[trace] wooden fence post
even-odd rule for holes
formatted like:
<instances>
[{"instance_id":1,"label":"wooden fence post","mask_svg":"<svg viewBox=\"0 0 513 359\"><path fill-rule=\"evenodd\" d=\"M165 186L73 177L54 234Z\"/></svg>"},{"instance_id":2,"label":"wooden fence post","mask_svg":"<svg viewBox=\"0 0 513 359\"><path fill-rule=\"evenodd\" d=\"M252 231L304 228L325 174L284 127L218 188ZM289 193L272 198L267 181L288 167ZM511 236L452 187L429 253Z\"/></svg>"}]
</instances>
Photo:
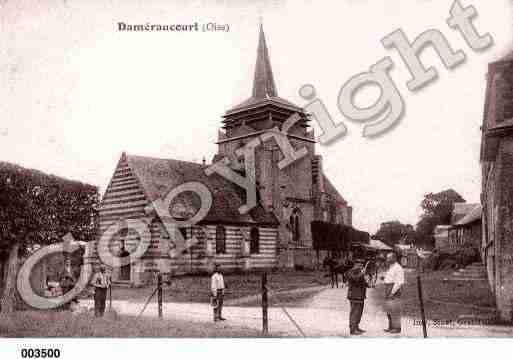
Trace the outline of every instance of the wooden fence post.
<instances>
[{"instance_id":1,"label":"wooden fence post","mask_svg":"<svg viewBox=\"0 0 513 359\"><path fill-rule=\"evenodd\" d=\"M162 283L162 273L159 272L157 277L158 295L157 294L158 302L158 314L159 318L163 318L162 304L163 300Z\"/></svg>"},{"instance_id":2,"label":"wooden fence post","mask_svg":"<svg viewBox=\"0 0 513 359\"><path fill-rule=\"evenodd\" d=\"M262 275L262 307L263 333L266 334L268 333L268 299L267 278L267 274L265 271Z\"/></svg>"},{"instance_id":3,"label":"wooden fence post","mask_svg":"<svg viewBox=\"0 0 513 359\"><path fill-rule=\"evenodd\" d=\"M421 281L420 275L417 275L417 283L419 300L421 312L422 325L423 329L423 334L424 338L428 337L427 333L427 329L425 313L424 306Z\"/></svg>"}]
</instances>

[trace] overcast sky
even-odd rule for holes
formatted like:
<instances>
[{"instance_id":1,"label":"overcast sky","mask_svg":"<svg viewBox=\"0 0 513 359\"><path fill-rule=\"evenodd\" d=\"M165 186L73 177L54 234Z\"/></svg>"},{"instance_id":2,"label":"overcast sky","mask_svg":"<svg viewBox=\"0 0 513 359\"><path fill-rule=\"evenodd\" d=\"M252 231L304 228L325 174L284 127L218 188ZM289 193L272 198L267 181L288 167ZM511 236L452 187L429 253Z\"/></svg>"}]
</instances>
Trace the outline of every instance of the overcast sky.
<instances>
[{"instance_id":1,"label":"overcast sky","mask_svg":"<svg viewBox=\"0 0 513 359\"><path fill-rule=\"evenodd\" d=\"M224 111L249 97L256 53L259 19L262 15L273 69L279 95L301 106L307 104L296 94L301 85L312 82L336 121L344 121L349 128L349 135L329 146L316 145L318 152L323 155L325 171L341 193L354 208L354 226L374 233L381 222L396 219L406 223L416 223L423 194L454 187L467 201L479 201L480 185L479 148L487 63L507 53L513 42L513 6L510 0L460 0L464 6L473 4L480 13L474 24L481 33L489 32L496 42L492 48L480 54L474 53L459 34L445 25L452 1L428 0L350 0L331 2L298 1L110 1L106 0L16 1L3 0L1 5L0 86L0 143L1 159L96 185L104 190L122 151L134 154L199 161L205 156L209 162L216 151L215 141ZM367 69L386 55L396 62L392 75L406 103L406 115L394 130L377 139L369 140L361 137L362 125L345 120L337 109L336 100L341 87L350 77ZM415 94L407 91L408 72L397 53L383 48L379 39L400 27L411 40L426 29L436 28L443 32L453 47L466 53L467 61L454 70L446 70L430 48L421 58L438 69L440 78ZM117 31L117 21L136 24L207 23L229 24L230 32L194 33L164 32L129 33ZM371 104L379 93L371 87L355 99L361 104Z\"/></svg>"}]
</instances>

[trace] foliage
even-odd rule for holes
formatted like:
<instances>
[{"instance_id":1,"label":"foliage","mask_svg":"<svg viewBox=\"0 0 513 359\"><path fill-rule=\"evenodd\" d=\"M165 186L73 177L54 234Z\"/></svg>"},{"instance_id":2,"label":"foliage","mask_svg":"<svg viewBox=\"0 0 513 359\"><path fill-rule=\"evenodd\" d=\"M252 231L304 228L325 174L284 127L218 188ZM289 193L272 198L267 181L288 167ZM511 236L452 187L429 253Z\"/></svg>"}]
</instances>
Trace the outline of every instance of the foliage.
<instances>
[{"instance_id":1,"label":"foliage","mask_svg":"<svg viewBox=\"0 0 513 359\"><path fill-rule=\"evenodd\" d=\"M71 233L75 239L84 241L93 240L97 232L98 223L97 206L99 199L97 187L47 174L8 163L0 162L0 251L9 252L6 278L2 296L2 311L10 311L14 310L15 294L14 285L18 264L18 255L26 254L36 249L40 246L62 241L66 234Z\"/></svg>"},{"instance_id":2,"label":"foliage","mask_svg":"<svg viewBox=\"0 0 513 359\"><path fill-rule=\"evenodd\" d=\"M366 232L357 230L351 227L340 224L336 224L320 221L312 221L311 226L313 246L313 249L318 250L326 250L341 251L348 250L353 243L368 243L369 239L369 234Z\"/></svg>"},{"instance_id":3,"label":"foliage","mask_svg":"<svg viewBox=\"0 0 513 359\"><path fill-rule=\"evenodd\" d=\"M413 228L410 224L403 224L398 221L383 222L377 232L376 231L375 238L392 247L400 241L404 239L408 244L415 239L415 232Z\"/></svg>"},{"instance_id":4,"label":"foliage","mask_svg":"<svg viewBox=\"0 0 513 359\"><path fill-rule=\"evenodd\" d=\"M61 241L63 236L68 233L72 234L76 240L93 240L96 233L97 225L96 209L99 199L97 187L65 179L0 161L0 245L7 247L14 241L21 242L24 250L30 249L31 245L38 244L43 245Z\"/></svg>"},{"instance_id":5,"label":"foliage","mask_svg":"<svg viewBox=\"0 0 513 359\"><path fill-rule=\"evenodd\" d=\"M417 233L423 236L428 235L432 235L434 228L438 225L450 224L452 212L454 208L454 203L465 202L464 198L453 189L449 189L436 193L427 193L421 203L421 207L423 211L420 220L417 224Z\"/></svg>"},{"instance_id":6,"label":"foliage","mask_svg":"<svg viewBox=\"0 0 513 359\"><path fill-rule=\"evenodd\" d=\"M458 250L452 253L437 253L439 252L433 254L433 261L432 265L434 270L455 269L463 268L475 262L480 261L480 254L477 248L470 247L466 247Z\"/></svg>"}]
</instances>

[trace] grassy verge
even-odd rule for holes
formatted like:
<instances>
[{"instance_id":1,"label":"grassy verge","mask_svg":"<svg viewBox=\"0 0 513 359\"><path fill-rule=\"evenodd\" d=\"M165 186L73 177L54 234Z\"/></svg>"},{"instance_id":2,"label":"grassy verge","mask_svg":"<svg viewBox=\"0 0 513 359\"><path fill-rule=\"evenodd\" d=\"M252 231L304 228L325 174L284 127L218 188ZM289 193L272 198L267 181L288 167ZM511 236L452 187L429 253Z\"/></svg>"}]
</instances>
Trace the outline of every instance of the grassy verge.
<instances>
[{"instance_id":1,"label":"grassy verge","mask_svg":"<svg viewBox=\"0 0 513 359\"><path fill-rule=\"evenodd\" d=\"M289 291L273 293L268 293L268 302L269 306L274 307L280 306L293 307L305 307L309 301L311 299L321 291L321 289L312 288L312 290L296 291ZM233 305L246 307L247 306L261 306L261 297L259 294L257 298L239 303Z\"/></svg>"},{"instance_id":2,"label":"grassy verge","mask_svg":"<svg viewBox=\"0 0 513 359\"><path fill-rule=\"evenodd\" d=\"M0 315L0 337L113 337L120 338L143 337L180 337L193 338L216 337L258 337L262 334L256 330L240 327L234 327L224 323L200 323L175 320L160 320L156 318L138 318L126 316L107 315L103 318L96 318L90 313L73 316L70 312L52 312L24 311L16 312L11 315Z\"/></svg>"},{"instance_id":3,"label":"grassy verge","mask_svg":"<svg viewBox=\"0 0 513 359\"><path fill-rule=\"evenodd\" d=\"M208 303L210 300L210 277L206 275L190 275L186 276L178 277L173 278L172 283L164 286L164 301L171 302L197 302ZM329 279L325 277L325 272L293 271L277 271L268 274L268 284L275 291L286 291L300 288L304 288L327 284ZM226 300L235 299L262 293L261 292L261 274L257 273L245 273L241 274L229 274L225 275L225 282L227 286L226 295ZM113 300L126 300L136 302L144 302L153 291L155 287L146 287L142 288L113 288Z\"/></svg>"},{"instance_id":4,"label":"grassy verge","mask_svg":"<svg viewBox=\"0 0 513 359\"><path fill-rule=\"evenodd\" d=\"M426 315L427 319L434 321L455 320L462 316L489 316L495 314L492 309L495 305L495 300L486 281L444 281L443 278L450 275L452 271L436 271L429 273L424 273L421 275L423 295ZM403 311L404 315L416 318L420 318L420 309L416 277L416 273L408 273L403 294ZM372 291L378 301L380 304L382 299L380 295L379 291Z\"/></svg>"}]
</instances>

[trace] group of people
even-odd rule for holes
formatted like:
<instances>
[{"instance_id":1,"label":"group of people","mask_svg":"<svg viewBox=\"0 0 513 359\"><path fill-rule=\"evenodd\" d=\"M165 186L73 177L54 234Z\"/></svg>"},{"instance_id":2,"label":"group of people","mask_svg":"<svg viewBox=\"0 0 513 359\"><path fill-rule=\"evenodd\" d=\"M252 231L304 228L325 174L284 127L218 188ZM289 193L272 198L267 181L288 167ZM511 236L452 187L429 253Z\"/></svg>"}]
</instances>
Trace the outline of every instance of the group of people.
<instances>
[{"instance_id":1,"label":"group of people","mask_svg":"<svg viewBox=\"0 0 513 359\"><path fill-rule=\"evenodd\" d=\"M332 256L325 263L330 267L332 286L338 286L338 272L343 273L343 281L348 285L347 298L350 303L349 325L350 335L362 335L365 331L360 326L367 290L371 285L372 280L365 269L365 261L356 256L354 260L348 257L339 264ZM405 281L403 268L398 264L396 253L389 253L386 257L386 264L381 276L384 287L384 307L388 320L388 328L383 329L388 333L396 334L401 332L401 296ZM106 272L106 265L101 265L99 271L95 273L90 282L95 289L94 298L95 317L102 317L105 312L107 291L111 284L110 276ZM215 264L210 283L211 300L214 321L224 321L225 319L222 315L224 292L226 288L224 278L219 266ZM64 276L60 285L64 294L73 288L74 281L71 276ZM69 305L71 309L76 308L78 302L72 301Z\"/></svg>"},{"instance_id":2,"label":"group of people","mask_svg":"<svg viewBox=\"0 0 513 359\"><path fill-rule=\"evenodd\" d=\"M386 313L388 321L388 327L383 331L393 334L401 333L401 299L403 287L405 283L404 270L398 262L396 253L388 253L386 257L386 267L381 279L384 286L384 309ZM343 275L348 284L347 298L350 302L349 329L351 335L360 335L366 331L360 328L360 324L363 312L367 289L370 285L371 279L364 269L365 261L357 259L351 268Z\"/></svg>"}]
</instances>

